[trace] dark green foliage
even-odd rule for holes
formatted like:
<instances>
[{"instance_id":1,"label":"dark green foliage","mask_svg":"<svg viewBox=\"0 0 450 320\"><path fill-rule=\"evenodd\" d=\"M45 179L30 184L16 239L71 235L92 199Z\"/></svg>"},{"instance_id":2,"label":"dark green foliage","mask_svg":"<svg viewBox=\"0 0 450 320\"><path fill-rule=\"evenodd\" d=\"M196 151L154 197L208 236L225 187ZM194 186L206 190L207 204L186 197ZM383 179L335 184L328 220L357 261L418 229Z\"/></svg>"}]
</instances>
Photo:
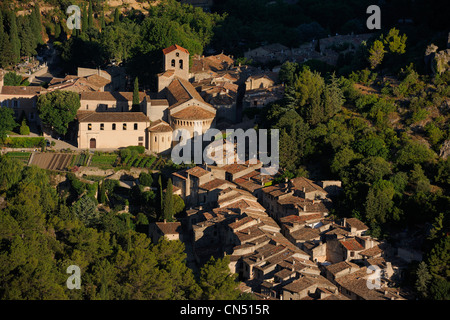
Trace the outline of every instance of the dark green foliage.
<instances>
[{"instance_id":1,"label":"dark green foliage","mask_svg":"<svg viewBox=\"0 0 450 320\"><path fill-rule=\"evenodd\" d=\"M39 96L37 102L37 107L40 118L44 124L50 127L60 134L66 134L69 123L73 121L80 106L80 99L78 94L74 92L62 91L57 90L49 93L44 94Z\"/></svg>"},{"instance_id":2,"label":"dark green foliage","mask_svg":"<svg viewBox=\"0 0 450 320\"><path fill-rule=\"evenodd\" d=\"M8 132L9 132L14 129L17 125L14 118L14 112L11 108L5 107L0 107L0 141L4 142L3 141L7 136Z\"/></svg>"},{"instance_id":3,"label":"dark green foliage","mask_svg":"<svg viewBox=\"0 0 450 320\"><path fill-rule=\"evenodd\" d=\"M164 196L163 205L163 211L162 218L166 221L170 222L173 221L175 212L174 211L174 206L173 191L172 180L169 178Z\"/></svg>"},{"instance_id":4,"label":"dark green foliage","mask_svg":"<svg viewBox=\"0 0 450 320\"><path fill-rule=\"evenodd\" d=\"M207 298L232 299L239 291L230 291L237 286L237 282L229 282L235 277L229 274L227 261L212 264L206 268L201 280L195 278L192 270L187 267L184 246L180 241L168 241L163 236L157 244L152 244L146 234L134 231L134 222L129 214L117 214L113 211L98 213L95 200L87 193L77 200L68 208L59 197L46 172L36 167L25 167L15 160L0 155L0 185L6 206L0 211L0 240L2 247L0 254L0 296L2 300L20 299L31 300L60 299L91 300L104 299L181 300ZM81 290L67 290L66 283L68 276L66 270L69 265L78 265L81 269ZM117 181L106 180L101 184L108 193L113 192ZM138 226L149 225L146 215L138 214L135 221ZM72 184L77 179L72 175L67 175ZM215 285L214 291L207 284Z\"/></svg>"}]
</instances>

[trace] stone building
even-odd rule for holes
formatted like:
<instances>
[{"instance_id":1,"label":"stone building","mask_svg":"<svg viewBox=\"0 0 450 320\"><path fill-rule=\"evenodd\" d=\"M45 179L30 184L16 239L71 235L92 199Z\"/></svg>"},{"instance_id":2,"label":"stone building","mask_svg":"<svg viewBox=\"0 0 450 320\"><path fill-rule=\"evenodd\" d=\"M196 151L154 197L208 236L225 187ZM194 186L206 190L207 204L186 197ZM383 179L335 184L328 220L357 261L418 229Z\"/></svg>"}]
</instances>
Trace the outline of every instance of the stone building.
<instances>
[{"instance_id":1,"label":"stone building","mask_svg":"<svg viewBox=\"0 0 450 320\"><path fill-rule=\"evenodd\" d=\"M147 144L147 129L150 125L150 121L143 113L139 112L80 112L77 114L78 126L78 147L85 149L114 149L119 147L132 145L141 146L148 148Z\"/></svg>"}]
</instances>

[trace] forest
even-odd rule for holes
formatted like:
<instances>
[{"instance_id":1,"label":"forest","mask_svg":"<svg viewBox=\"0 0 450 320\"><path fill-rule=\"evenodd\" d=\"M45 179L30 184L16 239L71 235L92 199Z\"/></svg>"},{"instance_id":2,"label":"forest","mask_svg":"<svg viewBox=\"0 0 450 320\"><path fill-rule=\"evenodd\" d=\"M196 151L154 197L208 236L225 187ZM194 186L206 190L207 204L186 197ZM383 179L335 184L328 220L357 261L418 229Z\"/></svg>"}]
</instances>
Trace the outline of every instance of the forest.
<instances>
[{"instance_id":1,"label":"forest","mask_svg":"<svg viewBox=\"0 0 450 320\"><path fill-rule=\"evenodd\" d=\"M278 128L280 132L280 167L285 171L276 181L283 181L285 177L305 176L314 179L337 179L343 182L343 192L335 204L332 214L336 217L355 217L368 224L372 236L392 242L396 234L404 230L426 225L429 229L423 235L424 261L418 266L412 267L408 284L416 289L420 297L436 299L450 299L449 263L450 199L448 192L450 180L450 159L443 159L438 156L443 142L450 138L448 98L450 98L450 71L433 74L418 74L414 64L404 65L407 61L399 58L408 54L407 37L392 28L387 34L372 39L355 54L364 69L353 71L347 76L337 76L336 71L323 73L317 71L323 67L287 62L282 66L279 76L287 85L284 99L267 106L259 112L259 128ZM374 44L382 39L387 48L386 55L376 67L371 66ZM372 88L370 93L360 88Z\"/></svg>"},{"instance_id":2,"label":"forest","mask_svg":"<svg viewBox=\"0 0 450 320\"><path fill-rule=\"evenodd\" d=\"M183 243L179 241L167 241L164 237L156 244L152 244L148 236L148 218L143 214L118 213L119 208L99 211L96 204L117 199L120 193L112 179L101 183L97 200L95 196L99 183L86 184L69 173L67 177L68 185L61 187L55 175L33 166L27 167L17 160L0 155L0 207L0 299L55 300L63 299L112 300L133 300L238 299L249 298L237 290L236 276L229 273L228 258L209 260L196 274L187 266ZM71 264L81 268L81 290L67 290L66 281L69 276L66 271ZM138 203L136 197L146 198L136 189L132 203ZM144 175L140 178L144 184L152 180ZM164 203L170 201L168 197L164 197Z\"/></svg>"}]
</instances>

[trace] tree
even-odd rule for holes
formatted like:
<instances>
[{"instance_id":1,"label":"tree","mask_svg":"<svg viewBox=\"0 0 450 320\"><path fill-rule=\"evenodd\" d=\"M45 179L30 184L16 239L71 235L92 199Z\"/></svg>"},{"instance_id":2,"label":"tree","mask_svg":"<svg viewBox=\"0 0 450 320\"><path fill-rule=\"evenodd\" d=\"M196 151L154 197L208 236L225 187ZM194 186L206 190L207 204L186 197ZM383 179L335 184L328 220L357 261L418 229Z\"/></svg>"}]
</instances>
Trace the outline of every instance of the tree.
<instances>
[{"instance_id":1,"label":"tree","mask_svg":"<svg viewBox=\"0 0 450 320\"><path fill-rule=\"evenodd\" d=\"M19 131L21 135L29 135L30 133L30 129L27 124L26 121L26 119L23 119L20 127Z\"/></svg>"},{"instance_id":2,"label":"tree","mask_svg":"<svg viewBox=\"0 0 450 320\"><path fill-rule=\"evenodd\" d=\"M89 1L88 7L87 20L87 24L88 28L94 28L94 21L92 5L92 1Z\"/></svg>"},{"instance_id":3,"label":"tree","mask_svg":"<svg viewBox=\"0 0 450 320\"><path fill-rule=\"evenodd\" d=\"M324 106L324 115L327 120L332 117L340 111L345 101L345 99L342 91L340 88L339 81L336 77L334 73L331 76L330 82L326 86L324 92L323 100Z\"/></svg>"},{"instance_id":4,"label":"tree","mask_svg":"<svg viewBox=\"0 0 450 320\"><path fill-rule=\"evenodd\" d=\"M98 216L95 200L90 197L86 195L85 195L79 199L72 207L72 210L76 217L86 225L90 225L94 224L97 220Z\"/></svg>"},{"instance_id":5,"label":"tree","mask_svg":"<svg viewBox=\"0 0 450 320\"><path fill-rule=\"evenodd\" d=\"M39 114L39 116L43 123L54 130L58 133L63 135L67 133L68 126L75 118L77 111L80 107L80 99L78 94L74 92L56 90L39 96L37 100L37 107Z\"/></svg>"},{"instance_id":6,"label":"tree","mask_svg":"<svg viewBox=\"0 0 450 320\"><path fill-rule=\"evenodd\" d=\"M416 289L423 298L427 298L428 296L429 288L429 284L432 277L428 271L428 269L427 264L423 261L421 261L416 272L416 277L415 287Z\"/></svg>"},{"instance_id":7,"label":"tree","mask_svg":"<svg viewBox=\"0 0 450 320\"><path fill-rule=\"evenodd\" d=\"M287 86L288 86L292 85L295 79L295 75L296 71L298 68L298 64L294 62L294 63L287 61L281 66L279 73L279 81Z\"/></svg>"},{"instance_id":8,"label":"tree","mask_svg":"<svg viewBox=\"0 0 450 320\"><path fill-rule=\"evenodd\" d=\"M414 187L415 191L418 192L429 192L430 190L430 182L428 178L426 176L421 166L421 165L416 163L415 165L414 163L414 168L410 173L410 181Z\"/></svg>"},{"instance_id":9,"label":"tree","mask_svg":"<svg viewBox=\"0 0 450 320\"><path fill-rule=\"evenodd\" d=\"M384 55L386 52L384 48L383 42L379 40L375 40L373 44L370 48L369 51L369 55L368 59L371 66L371 69L375 69L382 62Z\"/></svg>"},{"instance_id":10,"label":"tree","mask_svg":"<svg viewBox=\"0 0 450 320\"><path fill-rule=\"evenodd\" d=\"M118 8L119 7L116 7L114 13L114 25L119 25L120 23L120 12Z\"/></svg>"},{"instance_id":11,"label":"tree","mask_svg":"<svg viewBox=\"0 0 450 320\"><path fill-rule=\"evenodd\" d=\"M14 112L11 108L5 107L1 107L0 105L0 140L4 140L7 136L8 132L12 131L17 125L14 118Z\"/></svg>"},{"instance_id":12,"label":"tree","mask_svg":"<svg viewBox=\"0 0 450 320\"><path fill-rule=\"evenodd\" d=\"M399 34L399 30L395 28L392 28L386 37L381 36L382 42L383 40L384 45L386 45L390 53L394 53L401 54L405 53L407 36L404 34L400 36Z\"/></svg>"},{"instance_id":13,"label":"tree","mask_svg":"<svg viewBox=\"0 0 450 320\"><path fill-rule=\"evenodd\" d=\"M382 178L391 173L391 164L384 159L380 157L370 157L362 160L355 168L359 180L364 181L371 183Z\"/></svg>"},{"instance_id":14,"label":"tree","mask_svg":"<svg viewBox=\"0 0 450 320\"><path fill-rule=\"evenodd\" d=\"M202 299L209 300L235 300L239 297L238 284L236 280L236 274L231 274L228 266L230 261L228 256L217 260L212 257L210 259L200 270L200 277L199 284L202 290Z\"/></svg>"},{"instance_id":15,"label":"tree","mask_svg":"<svg viewBox=\"0 0 450 320\"><path fill-rule=\"evenodd\" d=\"M172 182L171 178L169 178L164 196L163 207L163 219L169 222L173 221L174 214L174 210L173 191Z\"/></svg>"},{"instance_id":16,"label":"tree","mask_svg":"<svg viewBox=\"0 0 450 320\"><path fill-rule=\"evenodd\" d=\"M132 105L132 109L138 111L140 110L140 105L139 88L139 82L138 77L136 77L134 83L133 98Z\"/></svg>"},{"instance_id":17,"label":"tree","mask_svg":"<svg viewBox=\"0 0 450 320\"><path fill-rule=\"evenodd\" d=\"M9 36L13 54L14 61L12 62L17 63L20 59L20 53L21 45L19 37L19 33L17 27L17 23L16 16L14 11L7 11L6 13L6 17L5 21L6 26L9 31Z\"/></svg>"},{"instance_id":18,"label":"tree","mask_svg":"<svg viewBox=\"0 0 450 320\"><path fill-rule=\"evenodd\" d=\"M15 59L13 48L12 44L11 44L9 35L5 32L0 32L0 67L4 68L14 63Z\"/></svg>"},{"instance_id":19,"label":"tree","mask_svg":"<svg viewBox=\"0 0 450 320\"><path fill-rule=\"evenodd\" d=\"M390 181L382 180L378 180L369 190L366 200L365 206L366 210L366 217L370 222L375 223L384 223L388 220L388 215L391 211L394 205L392 200L395 193L394 185Z\"/></svg>"},{"instance_id":20,"label":"tree","mask_svg":"<svg viewBox=\"0 0 450 320\"><path fill-rule=\"evenodd\" d=\"M141 172L139 176L139 182L141 185L150 187L153 183L152 175L149 173Z\"/></svg>"}]
</instances>

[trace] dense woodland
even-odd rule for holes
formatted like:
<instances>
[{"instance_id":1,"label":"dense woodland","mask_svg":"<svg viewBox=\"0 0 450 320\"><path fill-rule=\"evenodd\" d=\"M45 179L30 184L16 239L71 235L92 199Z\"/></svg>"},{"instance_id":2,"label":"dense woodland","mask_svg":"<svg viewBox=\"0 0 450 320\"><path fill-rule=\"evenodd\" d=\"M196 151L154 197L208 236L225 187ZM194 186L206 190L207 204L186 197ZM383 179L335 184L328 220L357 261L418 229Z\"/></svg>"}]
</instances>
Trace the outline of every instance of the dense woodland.
<instances>
[{"instance_id":1,"label":"dense woodland","mask_svg":"<svg viewBox=\"0 0 450 320\"><path fill-rule=\"evenodd\" d=\"M443 142L450 139L449 117L450 71L440 70L434 75L424 61L425 48L432 43L445 50L450 27L445 0L424 1L395 0L381 4L383 27L355 51L340 55L337 66L330 66L316 60L301 64L287 62L282 65L279 77L286 86L286 97L259 111L246 112L249 118L258 114L258 128L280 128L280 158L283 174L276 179L283 181L285 177L307 176L313 179L338 179L343 181L343 191L330 214L336 217L357 217L369 226L373 236L395 242L395 234L407 230L421 230L424 258L420 264L412 264L404 285L413 288L422 299L450 299L450 218L450 161L438 157ZM0 265L8 267L0 269L0 297L4 299L61 298L98 299L187 299L239 298L234 280L226 271L226 260L212 260L195 275L185 264L182 243L164 241L153 246L145 235L146 224L153 219L172 219L184 209L181 199L165 197L162 190L171 186L170 181L159 176L142 175L142 185L156 186L156 193L135 189L129 194L131 214L122 214L120 189L113 183L100 181L93 187L69 175L66 187L55 188L54 175L35 168L27 168L3 156L0 160L0 190L2 197L0 220ZM142 87L153 88L156 73L160 71L161 49L176 42L193 53L222 52L241 57L244 51L266 43L279 42L290 47L330 34L365 33L366 9L370 1L299 0L297 4L286 4L282 1L240 0L216 1L211 13L181 5L174 0L164 1L147 12L110 10L103 1L78 1L83 9L82 30L73 33L67 29L64 12L70 1L48 0L55 8L42 15L32 6L28 18L16 17L10 6L15 1L3 1L0 7L0 67L7 68L19 62L21 57L35 55L47 40L54 44L60 55L64 72L72 73L77 66L93 67L104 66L113 61L123 64L132 79L138 77ZM83 271L83 291L65 290L66 269L69 264L79 264ZM2 110L0 130L3 136L13 124L12 115ZM415 23L396 25L401 18L412 18ZM119 155L124 159L131 156L132 150ZM19 5L26 9L29 1L21 1ZM109 210L96 210L98 203ZM93 197L98 187L98 197Z\"/></svg>"}]
</instances>

